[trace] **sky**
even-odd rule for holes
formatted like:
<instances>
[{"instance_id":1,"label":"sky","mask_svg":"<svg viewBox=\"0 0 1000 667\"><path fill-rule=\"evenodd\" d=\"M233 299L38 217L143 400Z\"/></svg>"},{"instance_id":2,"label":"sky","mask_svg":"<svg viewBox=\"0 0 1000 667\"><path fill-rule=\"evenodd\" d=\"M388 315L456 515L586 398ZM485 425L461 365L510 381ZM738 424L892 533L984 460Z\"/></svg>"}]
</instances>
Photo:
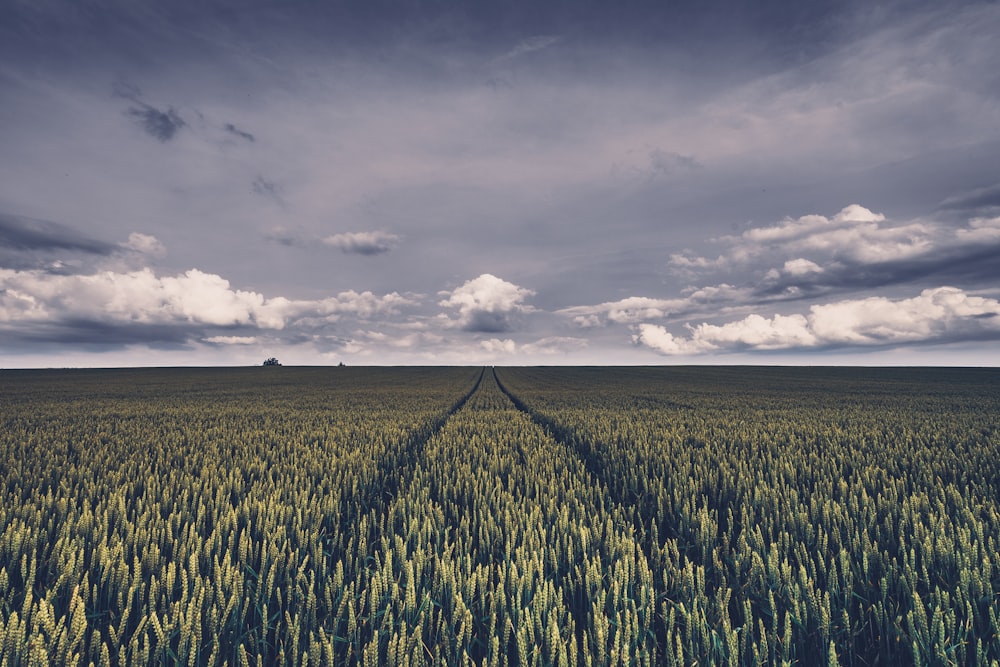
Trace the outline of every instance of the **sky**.
<instances>
[{"instance_id":1,"label":"sky","mask_svg":"<svg viewBox=\"0 0 1000 667\"><path fill-rule=\"evenodd\" d=\"M1000 15L998 2L710 0L506 0L247 0L0 0L0 368L251 365L276 356L284 365L371 364L627 364L1000 365Z\"/></svg>"}]
</instances>

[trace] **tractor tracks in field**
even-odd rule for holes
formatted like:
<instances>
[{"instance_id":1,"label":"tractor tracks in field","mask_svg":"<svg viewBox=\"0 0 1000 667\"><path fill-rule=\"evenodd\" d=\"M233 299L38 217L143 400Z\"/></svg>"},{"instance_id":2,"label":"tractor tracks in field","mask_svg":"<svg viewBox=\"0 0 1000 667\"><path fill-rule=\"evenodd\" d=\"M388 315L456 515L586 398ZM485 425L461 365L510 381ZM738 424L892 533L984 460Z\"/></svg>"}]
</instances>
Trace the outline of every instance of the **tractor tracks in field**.
<instances>
[{"instance_id":1,"label":"tractor tracks in field","mask_svg":"<svg viewBox=\"0 0 1000 667\"><path fill-rule=\"evenodd\" d=\"M533 409L505 386L494 368L484 367L470 390L464 394L449 408L437 418L414 430L402 444L391 448L375 460L375 471L362 494L363 501L358 504L358 518L383 502L396 496L400 489L406 486L419 464L428 442L443 430L450 419L463 408L487 380L487 373L491 374L499 390L513 405L516 409L527 416L556 442L580 459L586 472L607 490L610 501L624 509L636 509L634 500L627 497L620 489L600 452L588 439L578 436L574 430ZM516 453L523 466L529 459L521 446L517 444ZM639 532L643 528L636 524L635 529Z\"/></svg>"},{"instance_id":2,"label":"tractor tracks in field","mask_svg":"<svg viewBox=\"0 0 1000 667\"><path fill-rule=\"evenodd\" d=\"M607 488L612 501L623 506L631 505L626 499L618 497L614 490L615 486L612 479L602 458L589 441L578 437L573 430L534 410L502 384L494 367L492 371L494 379L501 391L513 404L516 408L527 416L557 442L579 457L588 473Z\"/></svg>"},{"instance_id":3,"label":"tractor tracks in field","mask_svg":"<svg viewBox=\"0 0 1000 667\"><path fill-rule=\"evenodd\" d=\"M364 493L362 502L358 503L358 518L366 513L383 501L396 497L400 488L407 484L424 452L427 443L444 428L450 418L463 408L468 401L479 389L485 376L487 369L483 368L471 389L460 397L455 403L436 419L414 430L402 444L387 451L376 460L375 472Z\"/></svg>"},{"instance_id":4,"label":"tractor tracks in field","mask_svg":"<svg viewBox=\"0 0 1000 667\"><path fill-rule=\"evenodd\" d=\"M603 457L589 438L579 436L574 430L535 410L504 386L493 367L492 370L494 380L501 391L519 411L525 414L551 438L580 460L584 468L597 484L604 488L620 526L631 528L631 538L644 556L648 565L652 568L656 562L655 549L641 515L641 509L633 496L631 499L614 477ZM668 641L661 624L657 624L656 631L657 658L663 658L661 651ZM658 593L662 593L659 583L653 583Z\"/></svg>"},{"instance_id":5,"label":"tractor tracks in field","mask_svg":"<svg viewBox=\"0 0 1000 667\"><path fill-rule=\"evenodd\" d=\"M419 464L428 442L445 428L448 422L479 390L490 373L499 390L517 409L528 417L556 442L580 459L585 470L595 481L606 489L610 501L625 510L636 509L634 499L630 499L622 492L602 456L588 439L578 436L574 430L533 409L505 386L494 368L484 367L470 390L464 394L448 409L437 418L417 429L401 444L388 450L375 460L375 471L362 493L363 501L357 504L358 518L385 501L395 497L401 488L406 486ZM528 458L519 444L516 452L522 464L526 464ZM641 525L633 525L638 533L643 530Z\"/></svg>"},{"instance_id":6,"label":"tractor tracks in field","mask_svg":"<svg viewBox=\"0 0 1000 667\"><path fill-rule=\"evenodd\" d=\"M600 485L605 488L610 502L622 510L624 519L632 526L637 542L644 552L649 562L653 563L653 557L646 528L641 517L642 511L634 494L629 494L615 477L604 458L592 442L588 438L579 436L574 430L535 410L503 385L498 376L495 369L491 369L495 380L502 393L512 402L517 409L526 415L555 441L579 458L588 474Z\"/></svg>"}]
</instances>

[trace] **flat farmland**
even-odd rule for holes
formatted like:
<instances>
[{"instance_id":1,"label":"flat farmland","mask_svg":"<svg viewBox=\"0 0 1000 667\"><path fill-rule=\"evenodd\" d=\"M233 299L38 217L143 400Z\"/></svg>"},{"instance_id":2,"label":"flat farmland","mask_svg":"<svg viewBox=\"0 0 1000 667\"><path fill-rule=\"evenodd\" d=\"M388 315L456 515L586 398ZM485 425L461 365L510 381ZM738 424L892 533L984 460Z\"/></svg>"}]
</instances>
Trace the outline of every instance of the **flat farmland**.
<instances>
[{"instance_id":1,"label":"flat farmland","mask_svg":"<svg viewBox=\"0 0 1000 667\"><path fill-rule=\"evenodd\" d=\"M991 665L1000 662L1000 371L980 369L880 369L733 367L570 368L275 368L0 371L0 665L693 665Z\"/></svg>"}]
</instances>

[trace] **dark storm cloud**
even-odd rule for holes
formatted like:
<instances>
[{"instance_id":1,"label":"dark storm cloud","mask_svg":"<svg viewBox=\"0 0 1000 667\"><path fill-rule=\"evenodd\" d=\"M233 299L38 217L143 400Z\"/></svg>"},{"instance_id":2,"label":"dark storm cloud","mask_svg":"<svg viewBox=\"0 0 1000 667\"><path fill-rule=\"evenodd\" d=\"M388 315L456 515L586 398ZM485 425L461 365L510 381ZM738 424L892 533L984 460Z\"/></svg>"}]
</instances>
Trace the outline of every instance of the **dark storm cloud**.
<instances>
[{"instance_id":1,"label":"dark storm cloud","mask_svg":"<svg viewBox=\"0 0 1000 667\"><path fill-rule=\"evenodd\" d=\"M115 255L121 251L121 247L84 236L70 227L53 222L38 220L0 213L0 269L35 270L53 274L71 274L83 270L89 265Z\"/></svg>"},{"instance_id":2,"label":"dark storm cloud","mask_svg":"<svg viewBox=\"0 0 1000 667\"><path fill-rule=\"evenodd\" d=\"M109 322L79 319L70 319L59 322L33 325L14 332L21 340L39 343L84 345L102 348L119 348L129 345L141 344L158 345L183 345L196 336L189 327L180 326Z\"/></svg>"},{"instance_id":3,"label":"dark storm cloud","mask_svg":"<svg viewBox=\"0 0 1000 667\"><path fill-rule=\"evenodd\" d=\"M70 227L55 222L32 219L0 212L0 248L7 250L38 250L42 251L63 250L75 251L99 255L110 255L119 247L98 240L85 237Z\"/></svg>"},{"instance_id":4,"label":"dark storm cloud","mask_svg":"<svg viewBox=\"0 0 1000 667\"><path fill-rule=\"evenodd\" d=\"M264 235L265 240L288 247L307 247L309 244L309 239L307 235L300 231L295 231L282 228L278 228Z\"/></svg>"},{"instance_id":5,"label":"dark storm cloud","mask_svg":"<svg viewBox=\"0 0 1000 667\"><path fill-rule=\"evenodd\" d=\"M113 83L113 92L116 97L120 97L129 101L134 105L126 111L126 115L133 118L149 135L164 143L170 141L180 129L186 125L185 121L173 107L168 107L164 110L157 108L143 101L141 90L130 82L119 80Z\"/></svg>"},{"instance_id":6,"label":"dark storm cloud","mask_svg":"<svg viewBox=\"0 0 1000 667\"><path fill-rule=\"evenodd\" d=\"M946 211L958 211L970 214L995 215L1000 209L1000 182L990 186L978 188L961 194L950 197L941 202L939 209Z\"/></svg>"},{"instance_id":7,"label":"dark storm cloud","mask_svg":"<svg viewBox=\"0 0 1000 667\"><path fill-rule=\"evenodd\" d=\"M254 193L260 195L281 201L281 187L277 184L268 180L262 176L258 175L251 184L251 188Z\"/></svg>"},{"instance_id":8,"label":"dark storm cloud","mask_svg":"<svg viewBox=\"0 0 1000 667\"><path fill-rule=\"evenodd\" d=\"M158 109L148 104L139 103L139 106L132 107L126 113L138 121L141 127L151 136L164 143L170 141L180 129L185 126L185 122L174 108L170 107L165 110Z\"/></svg>"},{"instance_id":9,"label":"dark storm cloud","mask_svg":"<svg viewBox=\"0 0 1000 667\"><path fill-rule=\"evenodd\" d=\"M978 287L995 282L1000 261L1000 240L978 248L972 247L942 250L931 256L871 264L845 263L821 267L823 271L797 276L786 273L766 278L753 287L752 294L763 301L811 299L823 295L854 291L863 291L889 287L938 284Z\"/></svg>"},{"instance_id":10,"label":"dark storm cloud","mask_svg":"<svg viewBox=\"0 0 1000 667\"><path fill-rule=\"evenodd\" d=\"M279 226L264 236L267 240L288 247L307 248L326 247L335 248L345 254L368 256L382 255L391 251L401 240L398 235L379 230L359 232L345 232L322 237L301 229L290 229Z\"/></svg>"},{"instance_id":11,"label":"dark storm cloud","mask_svg":"<svg viewBox=\"0 0 1000 667\"><path fill-rule=\"evenodd\" d=\"M142 95L141 89L133 83L119 78L112 83L112 92L114 96L138 103Z\"/></svg>"},{"instance_id":12,"label":"dark storm cloud","mask_svg":"<svg viewBox=\"0 0 1000 667\"><path fill-rule=\"evenodd\" d=\"M322 243L338 249L347 254L356 254L369 256L387 253L398 243L399 239L397 235L381 231L371 232L352 232L336 234L322 239Z\"/></svg>"},{"instance_id":13,"label":"dark storm cloud","mask_svg":"<svg viewBox=\"0 0 1000 667\"><path fill-rule=\"evenodd\" d=\"M467 322L463 325L463 329L470 332L491 333L497 333L510 331L513 327L510 316L504 313L477 311L470 313Z\"/></svg>"},{"instance_id":14,"label":"dark storm cloud","mask_svg":"<svg viewBox=\"0 0 1000 667\"><path fill-rule=\"evenodd\" d=\"M240 129L231 123L226 123L224 128L227 132L235 136L246 140L250 142L255 142L255 136L251 133Z\"/></svg>"}]
</instances>

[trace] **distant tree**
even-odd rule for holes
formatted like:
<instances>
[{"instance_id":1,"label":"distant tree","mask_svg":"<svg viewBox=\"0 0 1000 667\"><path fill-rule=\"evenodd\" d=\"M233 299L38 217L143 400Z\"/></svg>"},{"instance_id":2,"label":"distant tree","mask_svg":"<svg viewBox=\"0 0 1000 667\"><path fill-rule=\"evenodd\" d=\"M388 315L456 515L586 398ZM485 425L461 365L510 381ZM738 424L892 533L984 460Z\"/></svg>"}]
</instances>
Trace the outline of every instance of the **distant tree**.
<instances>
[{"instance_id":1,"label":"distant tree","mask_svg":"<svg viewBox=\"0 0 1000 667\"><path fill-rule=\"evenodd\" d=\"M277 358L272 357L265 360L262 365L265 366L281 366L281 364Z\"/></svg>"}]
</instances>

